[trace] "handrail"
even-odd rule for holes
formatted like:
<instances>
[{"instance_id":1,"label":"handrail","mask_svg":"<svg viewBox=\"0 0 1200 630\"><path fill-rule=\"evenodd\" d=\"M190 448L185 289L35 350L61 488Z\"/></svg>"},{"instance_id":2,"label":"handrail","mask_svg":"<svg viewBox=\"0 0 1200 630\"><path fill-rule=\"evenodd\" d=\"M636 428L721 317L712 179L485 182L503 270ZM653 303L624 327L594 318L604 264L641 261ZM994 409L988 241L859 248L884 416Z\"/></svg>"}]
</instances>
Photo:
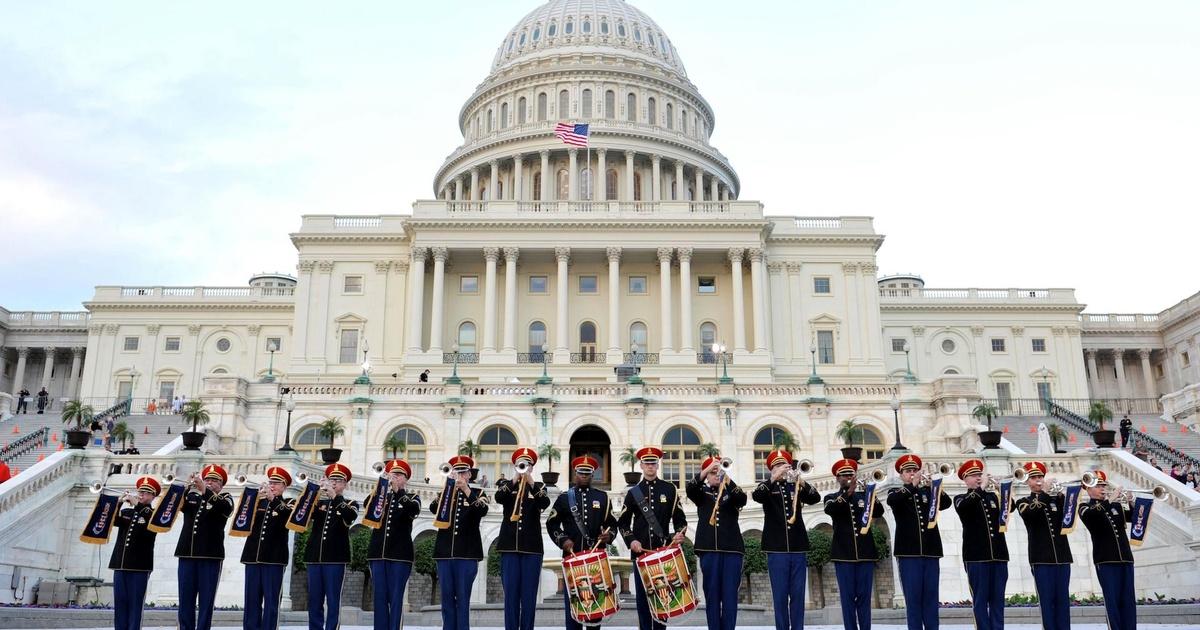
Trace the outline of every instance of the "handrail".
<instances>
[{"instance_id":1,"label":"handrail","mask_svg":"<svg viewBox=\"0 0 1200 630\"><path fill-rule=\"evenodd\" d=\"M34 448L45 445L48 441L49 427L42 427L34 431L21 437L0 449L0 460L7 461L13 458L19 457Z\"/></svg>"},{"instance_id":2,"label":"handrail","mask_svg":"<svg viewBox=\"0 0 1200 630\"><path fill-rule=\"evenodd\" d=\"M1200 467L1200 460L1184 453L1164 443L1156 438L1131 428L1131 442L1135 445L1140 444L1150 446L1147 450L1157 458L1161 458L1167 462ZM1044 403L1052 416L1064 422L1081 431L1089 433L1098 430L1099 426L1090 420L1048 399Z\"/></svg>"}]
</instances>

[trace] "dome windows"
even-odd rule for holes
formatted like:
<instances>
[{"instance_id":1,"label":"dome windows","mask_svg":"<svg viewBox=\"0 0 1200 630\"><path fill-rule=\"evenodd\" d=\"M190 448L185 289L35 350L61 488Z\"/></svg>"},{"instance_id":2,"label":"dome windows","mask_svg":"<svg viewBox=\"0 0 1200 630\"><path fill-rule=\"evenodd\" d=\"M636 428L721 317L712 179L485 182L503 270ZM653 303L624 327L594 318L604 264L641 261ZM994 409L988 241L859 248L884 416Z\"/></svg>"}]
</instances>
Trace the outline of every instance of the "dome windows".
<instances>
[{"instance_id":1,"label":"dome windows","mask_svg":"<svg viewBox=\"0 0 1200 630\"><path fill-rule=\"evenodd\" d=\"M592 117L592 90L588 89L584 89L581 94L581 114L583 118L588 119Z\"/></svg>"},{"instance_id":2,"label":"dome windows","mask_svg":"<svg viewBox=\"0 0 1200 630\"><path fill-rule=\"evenodd\" d=\"M626 33L626 28L624 24L619 22L617 28L617 32L618 36L622 38L626 37L627 31Z\"/></svg>"},{"instance_id":3,"label":"dome windows","mask_svg":"<svg viewBox=\"0 0 1200 630\"><path fill-rule=\"evenodd\" d=\"M648 42L651 47L653 47L656 45L655 38L653 33L648 31L647 34Z\"/></svg>"},{"instance_id":4,"label":"dome windows","mask_svg":"<svg viewBox=\"0 0 1200 630\"><path fill-rule=\"evenodd\" d=\"M609 25L607 20L602 19L600 23L600 35L609 35Z\"/></svg>"},{"instance_id":5,"label":"dome windows","mask_svg":"<svg viewBox=\"0 0 1200 630\"><path fill-rule=\"evenodd\" d=\"M557 32L557 23L552 21L549 26L547 31L548 37L552 38L556 36Z\"/></svg>"},{"instance_id":6,"label":"dome windows","mask_svg":"<svg viewBox=\"0 0 1200 630\"><path fill-rule=\"evenodd\" d=\"M573 33L574 29L574 25L573 20L569 19L565 22L564 29L564 34L569 35Z\"/></svg>"},{"instance_id":7,"label":"dome windows","mask_svg":"<svg viewBox=\"0 0 1200 630\"><path fill-rule=\"evenodd\" d=\"M540 39L541 30L540 26L536 26L532 33L532 41L537 43Z\"/></svg>"},{"instance_id":8,"label":"dome windows","mask_svg":"<svg viewBox=\"0 0 1200 630\"><path fill-rule=\"evenodd\" d=\"M585 18L582 23L582 33L586 34L590 34L592 30L592 25L590 19Z\"/></svg>"},{"instance_id":9,"label":"dome windows","mask_svg":"<svg viewBox=\"0 0 1200 630\"><path fill-rule=\"evenodd\" d=\"M526 33L522 32L519 38L518 44L521 48L525 45L526 41Z\"/></svg>"},{"instance_id":10,"label":"dome windows","mask_svg":"<svg viewBox=\"0 0 1200 630\"><path fill-rule=\"evenodd\" d=\"M634 38L635 42L640 43L642 42L642 36L640 27L634 25Z\"/></svg>"},{"instance_id":11,"label":"dome windows","mask_svg":"<svg viewBox=\"0 0 1200 630\"><path fill-rule=\"evenodd\" d=\"M516 38L515 36L511 37L508 43L507 52L511 52L515 44Z\"/></svg>"}]
</instances>

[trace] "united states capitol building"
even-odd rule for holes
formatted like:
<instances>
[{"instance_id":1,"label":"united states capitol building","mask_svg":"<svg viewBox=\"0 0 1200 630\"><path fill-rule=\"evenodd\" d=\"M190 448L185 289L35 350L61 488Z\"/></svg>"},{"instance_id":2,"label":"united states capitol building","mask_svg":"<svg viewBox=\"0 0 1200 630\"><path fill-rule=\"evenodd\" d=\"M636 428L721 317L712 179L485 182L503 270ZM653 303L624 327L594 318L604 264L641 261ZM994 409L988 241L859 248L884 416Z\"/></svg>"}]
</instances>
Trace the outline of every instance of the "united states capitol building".
<instances>
[{"instance_id":1,"label":"united states capitol building","mask_svg":"<svg viewBox=\"0 0 1200 630\"><path fill-rule=\"evenodd\" d=\"M1022 460L1019 418L1038 414L1046 397L1085 415L1088 399L1108 400L1116 412L1194 427L1200 398L1200 293L1154 314L1089 314L1071 288L932 288L918 274L882 274L875 259L885 240L868 216L792 216L790 208L742 198L740 174L710 139L717 120L668 35L640 10L621 0L552 0L529 13L503 35L489 70L461 107L458 122L463 139L433 175L428 199L414 200L411 215L303 215L290 236L296 249L295 272L255 274L246 287L98 286L79 312L0 312L0 407L15 412L17 391L48 389L54 421L63 399L81 398L100 412L131 399L130 419L182 397L203 399L212 415L202 453L180 452L177 440L138 457L56 450L0 488L0 581L17 572L27 585L78 574L112 578L95 549L76 540L94 498L86 486L121 464L108 485L127 488L138 474L183 474L211 461L256 480L272 461L317 472L320 422L339 417L347 429L334 443L356 475L350 494L364 498L388 437L398 433L428 500L441 480L438 469L466 439L481 445L480 472L492 480L510 472L509 455L517 445L553 444L562 451L551 469L565 473L568 459L586 452L600 461L597 483L616 492L625 486L620 455L628 446L662 445L665 477L676 482L698 472L701 443L713 443L734 460L733 478L746 487L766 474L761 461L779 433L789 432L816 467L812 481L825 492L834 488L828 470L843 444L834 431L846 419L863 427L864 465L892 468L887 452L900 441L930 465L960 462L979 447L974 406L991 400L1014 420L1004 448L987 457L989 472L1001 477ZM1193 596L1200 591L1200 497L1126 452L1097 452L1084 431L1064 454L1038 456L1063 481L1098 466L1131 487L1169 486L1138 556L1139 595ZM968 599L958 519L951 512L940 521L947 554L942 570L942 600ZM1013 519L1009 593L1033 593L1023 525ZM1069 537L1075 553L1071 592L1099 593L1083 528ZM590 124L590 149L566 145L552 133L559 121ZM240 604L242 568L226 561L218 604ZM157 570L174 577L174 534L159 536ZM173 601L175 580L155 580L147 600ZM762 511L752 502L741 516L744 531L762 531ZM496 538L500 519L492 510L483 543ZM804 515L810 528L829 523L815 507ZM547 570L542 596L553 597L554 576ZM230 537L227 555L236 559L242 543ZM288 440L298 455L275 454ZM962 492L958 479L947 479L949 493ZM426 517L414 531L433 529ZM21 595L5 589L0 602Z\"/></svg>"}]
</instances>

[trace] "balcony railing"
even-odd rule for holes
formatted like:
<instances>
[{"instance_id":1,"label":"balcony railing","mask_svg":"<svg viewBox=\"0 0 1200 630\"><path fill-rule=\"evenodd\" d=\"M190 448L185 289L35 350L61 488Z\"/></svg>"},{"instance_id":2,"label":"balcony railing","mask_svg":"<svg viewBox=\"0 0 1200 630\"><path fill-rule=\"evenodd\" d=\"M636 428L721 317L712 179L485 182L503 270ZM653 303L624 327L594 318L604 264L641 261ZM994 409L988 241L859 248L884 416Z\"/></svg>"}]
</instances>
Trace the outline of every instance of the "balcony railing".
<instances>
[{"instance_id":1,"label":"balcony railing","mask_svg":"<svg viewBox=\"0 0 1200 630\"><path fill-rule=\"evenodd\" d=\"M696 355L698 364L716 364L722 362L722 354L710 352L701 352ZM723 354L723 360L729 364L733 364L734 360L733 353L727 352Z\"/></svg>"},{"instance_id":2,"label":"balcony railing","mask_svg":"<svg viewBox=\"0 0 1200 630\"><path fill-rule=\"evenodd\" d=\"M479 217L513 219L552 216L585 216L591 218L630 218L651 215L682 218L759 220L763 219L761 203L753 201L651 201L551 200L545 201L523 200L425 200L414 203L414 218Z\"/></svg>"},{"instance_id":3,"label":"balcony railing","mask_svg":"<svg viewBox=\"0 0 1200 630\"><path fill-rule=\"evenodd\" d=\"M1157 331L1160 326L1159 316L1155 314L1082 314L1079 319L1084 330L1108 330L1115 329Z\"/></svg>"},{"instance_id":4,"label":"balcony railing","mask_svg":"<svg viewBox=\"0 0 1200 630\"><path fill-rule=\"evenodd\" d=\"M1070 289L1029 289L1019 288L997 289L969 288L904 288L882 287L878 292L885 302L898 301L950 302L957 301L1003 302L1008 301L1034 302L1075 303L1074 291Z\"/></svg>"},{"instance_id":5,"label":"balcony railing","mask_svg":"<svg viewBox=\"0 0 1200 630\"><path fill-rule=\"evenodd\" d=\"M623 354L623 362L632 365L655 365L659 364L659 353L649 353L639 352L637 353L627 352Z\"/></svg>"},{"instance_id":6,"label":"balcony railing","mask_svg":"<svg viewBox=\"0 0 1200 630\"><path fill-rule=\"evenodd\" d=\"M20 311L8 312L0 309L0 320L12 327L31 327L42 328L51 327L74 328L85 328L90 316L87 311L77 312L73 311L67 312L53 311L49 312L37 311Z\"/></svg>"},{"instance_id":7,"label":"balcony railing","mask_svg":"<svg viewBox=\"0 0 1200 630\"><path fill-rule=\"evenodd\" d=\"M144 302L162 301L166 302L202 300L255 299L260 298L289 298L280 302L290 302L295 290L294 287L262 287L258 286L240 287L203 287L135 286L103 286L97 288L94 301L119 300L146 301Z\"/></svg>"},{"instance_id":8,"label":"balcony railing","mask_svg":"<svg viewBox=\"0 0 1200 630\"><path fill-rule=\"evenodd\" d=\"M1160 399L1146 398L1124 398L1082 399L1052 398L1054 405L1071 412L1086 417L1092 404L1096 402L1104 402L1115 415L1127 413L1137 415L1159 415L1162 411ZM980 401L994 404L1004 415L1036 416L1049 414L1044 400L1025 398L1007 398L1003 399L991 398Z\"/></svg>"},{"instance_id":9,"label":"balcony railing","mask_svg":"<svg viewBox=\"0 0 1200 630\"><path fill-rule=\"evenodd\" d=\"M517 364L530 364L546 362L553 362L553 352L526 352L517 354Z\"/></svg>"},{"instance_id":10,"label":"balcony railing","mask_svg":"<svg viewBox=\"0 0 1200 630\"><path fill-rule=\"evenodd\" d=\"M442 359L442 364L451 364L455 363L455 357L457 354L457 363L462 364L475 364L479 363L479 354L476 352L443 352Z\"/></svg>"},{"instance_id":11,"label":"balcony railing","mask_svg":"<svg viewBox=\"0 0 1200 630\"><path fill-rule=\"evenodd\" d=\"M606 363L606 353L602 352L588 352L571 353L569 361L573 364L601 364Z\"/></svg>"}]
</instances>

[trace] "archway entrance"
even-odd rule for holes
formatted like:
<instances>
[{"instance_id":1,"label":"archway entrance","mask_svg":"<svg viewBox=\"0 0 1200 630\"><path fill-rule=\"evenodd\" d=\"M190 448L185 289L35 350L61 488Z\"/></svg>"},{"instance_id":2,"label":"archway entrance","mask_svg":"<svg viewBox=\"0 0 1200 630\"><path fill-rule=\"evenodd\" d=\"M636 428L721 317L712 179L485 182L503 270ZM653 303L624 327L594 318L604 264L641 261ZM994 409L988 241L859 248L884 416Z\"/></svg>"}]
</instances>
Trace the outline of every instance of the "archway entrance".
<instances>
[{"instance_id":1,"label":"archway entrance","mask_svg":"<svg viewBox=\"0 0 1200 630\"><path fill-rule=\"evenodd\" d=\"M611 490L611 440L605 431L596 425L586 425L576 430L571 437L569 444L568 467L570 460L583 455L588 455L596 459L599 463L599 467L593 477L593 484L597 489ZM568 485L573 482L573 473L569 473Z\"/></svg>"}]
</instances>

